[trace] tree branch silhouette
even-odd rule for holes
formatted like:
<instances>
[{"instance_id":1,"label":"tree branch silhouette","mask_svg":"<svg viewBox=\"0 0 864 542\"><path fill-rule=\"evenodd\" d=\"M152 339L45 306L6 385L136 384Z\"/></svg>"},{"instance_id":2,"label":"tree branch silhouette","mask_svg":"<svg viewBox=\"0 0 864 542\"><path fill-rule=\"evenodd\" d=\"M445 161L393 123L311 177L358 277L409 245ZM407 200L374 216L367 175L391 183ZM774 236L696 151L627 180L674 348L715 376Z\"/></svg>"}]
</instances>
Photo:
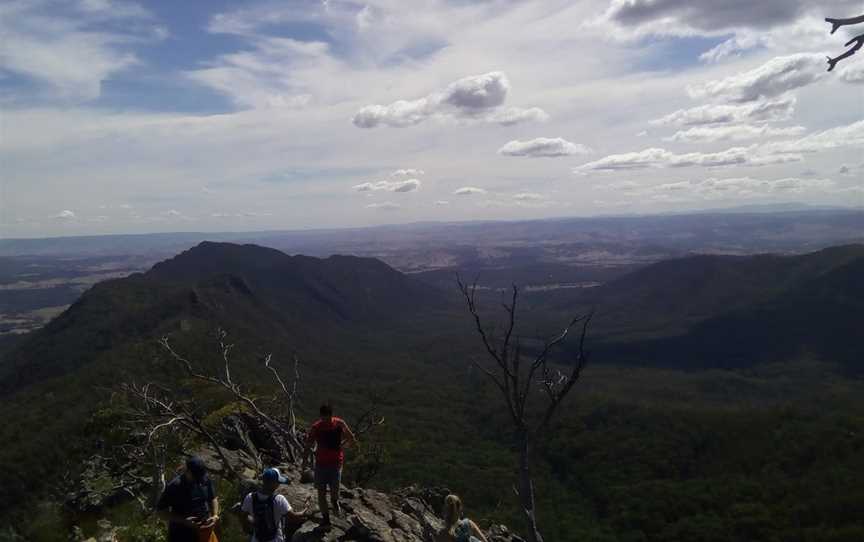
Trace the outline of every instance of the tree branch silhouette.
<instances>
[{"instance_id":1,"label":"tree branch silhouette","mask_svg":"<svg viewBox=\"0 0 864 542\"><path fill-rule=\"evenodd\" d=\"M847 42L844 47L852 47L842 54L835 57L828 57L827 60L829 66L827 71L832 72L839 62L856 54L864 45L864 34L860 34ZM824 20L832 25L831 34L834 34L840 27L855 25L864 23L864 15L844 19L834 18L827 18Z\"/></svg>"}]
</instances>

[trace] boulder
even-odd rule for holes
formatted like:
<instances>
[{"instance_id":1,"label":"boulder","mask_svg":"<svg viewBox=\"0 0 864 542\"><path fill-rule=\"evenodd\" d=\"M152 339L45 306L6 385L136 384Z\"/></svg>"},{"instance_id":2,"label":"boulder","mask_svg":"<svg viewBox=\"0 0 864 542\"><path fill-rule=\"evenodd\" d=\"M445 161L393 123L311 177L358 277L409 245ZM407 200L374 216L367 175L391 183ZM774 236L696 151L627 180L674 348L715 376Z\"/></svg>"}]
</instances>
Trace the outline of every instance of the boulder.
<instances>
[{"instance_id":1,"label":"boulder","mask_svg":"<svg viewBox=\"0 0 864 542\"><path fill-rule=\"evenodd\" d=\"M423 488L411 487L388 494L377 490L357 488L343 488L340 494L341 514L331 513L331 526L323 526L317 503L317 493L313 485L303 482L303 471L291 465L280 465L279 469L290 481L279 488L279 492L285 496L296 511L308 506L313 516L297 527L293 533L288 533L288 539L298 542L314 541L319 542L353 541L366 542L429 542L432 534L443 527L443 522L435 512L449 492L443 488ZM521 542L519 538L512 535L506 527L497 525L490 529L490 542Z\"/></svg>"}]
</instances>

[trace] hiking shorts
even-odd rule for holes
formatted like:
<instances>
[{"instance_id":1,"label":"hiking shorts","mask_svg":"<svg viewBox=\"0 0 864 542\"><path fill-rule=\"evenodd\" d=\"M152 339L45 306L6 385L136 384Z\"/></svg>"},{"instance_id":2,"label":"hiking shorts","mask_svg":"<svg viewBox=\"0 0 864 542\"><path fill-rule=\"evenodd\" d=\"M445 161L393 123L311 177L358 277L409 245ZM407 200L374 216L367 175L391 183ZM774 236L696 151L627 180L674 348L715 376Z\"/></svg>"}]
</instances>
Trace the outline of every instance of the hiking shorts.
<instances>
[{"instance_id":1,"label":"hiking shorts","mask_svg":"<svg viewBox=\"0 0 864 542\"><path fill-rule=\"evenodd\" d=\"M338 488L341 482L342 466L322 466L316 465L314 472L314 481L317 488L335 487Z\"/></svg>"}]
</instances>

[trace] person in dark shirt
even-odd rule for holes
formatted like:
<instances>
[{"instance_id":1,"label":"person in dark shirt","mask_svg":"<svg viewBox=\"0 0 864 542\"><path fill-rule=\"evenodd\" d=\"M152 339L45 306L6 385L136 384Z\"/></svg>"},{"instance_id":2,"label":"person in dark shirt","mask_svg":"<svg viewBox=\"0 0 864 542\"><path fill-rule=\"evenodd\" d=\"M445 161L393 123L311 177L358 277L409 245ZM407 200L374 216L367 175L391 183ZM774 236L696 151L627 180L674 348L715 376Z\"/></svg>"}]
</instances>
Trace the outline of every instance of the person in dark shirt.
<instances>
[{"instance_id":1,"label":"person in dark shirt","mask_svg":"<svg viewBox=\"0 0 864 542\"><path fill-rule=\"evenodd\" d=\"M185 471L169 482L162 494L157 505L158 514L168 523L168 542L198 542L201 531L212 530L219 518L219 504L211 481L207 474L206 466L200 457L191 457L187 460Z\"/></svg>"}]
</instances>

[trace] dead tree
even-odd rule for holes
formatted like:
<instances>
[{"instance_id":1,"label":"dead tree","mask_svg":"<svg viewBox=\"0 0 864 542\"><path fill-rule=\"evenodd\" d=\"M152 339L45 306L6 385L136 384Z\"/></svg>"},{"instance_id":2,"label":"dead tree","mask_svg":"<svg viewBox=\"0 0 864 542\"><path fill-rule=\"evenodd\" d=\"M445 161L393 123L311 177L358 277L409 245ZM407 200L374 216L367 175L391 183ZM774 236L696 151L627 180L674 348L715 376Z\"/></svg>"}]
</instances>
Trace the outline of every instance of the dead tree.
<instances>
[{"instance_id":1,"label":"dead tree","mask_svg":"<svg viewBox=\"0 0 864 542\"><path fill-rule=\"evenodd\" d=\"M510 303L502 304L507 317L502 338L496 339L486 330L479 315L476 296L477 288L476 280L470 287L457 277L458 286L464 298L488 358L488 363L473 361L473 365L487 377L502 394L514 429L518 457L517 480L514 490L526 518L528 541L533 542L544 542L537 523L535 503L535 490L531 473L531 458L535 441L543 435L564 400L580 377L587 359L584 344L592 313L573 318L559 334L545 342L537 355L523 356L519 338L516 334L518 289L514 284ZM568 369L563 372L550 364L549 357L555 347L561 345L567 338L571 329L578 325L582 325L576 355ZM546 399L546 403L538 410L530 408L532 399L539 391Z\"/></svg>"},{"instance_id":2,"label":"dead tree","mask_svg":"<svg viewBox=\"0 0 864 542\"><path fill-rule=\"evenodd\" d=\"M837 63L852 56L864 46L864 34L860 34L853 38L846 43L845 47L851 47L844 53L834 58L828 57L827 61L829 66L827 71L833 71ZM834 34L840 27L860 24L864 23L864 15L844 19L832 18L827 18L824 20L832 25L831 34Z\"/></svg>"},{"instance_id":3,"label":"dead tree","mask_svg":"<svg viewBox=\"0 0 864 542\"><path fill-rule=\"evenodd\" d=\"M238 383L234 382L231 372L231 352L234 345L226 342L227 334L224 330L218 330L218 342L222 360L223 369L221 376L215 376L198 372L189 360L174 350L167 336L161 338L159 342L173 360L179 364L191 378L220 386L231 393L238 400L247 406L252 414L268 427L280 435L284 440L290 461L296 462L303 448L302 443L296 432L296 418L294 412L294 400L296 396L296 377L294 387L290 390L279 375L275 368L271 367L271 358L269 354L265 357L265 367L275 375L280 385L289 398L289 420L293 420L286 425L275 419L261 409L252 396L244 392ZM295 356L295 374L299 374L299 363Z\"/></svg>"},{"instance_id":4,"label":"dead tree","mask_svg":"<svg viewBox=\"0 0 864 542\"><path fill-rule=\"evenodd\" d=\"M383 426L385 422L385 418L379 414L380 398L376 393L368 394L368 406L358 414L352 421L353 434L358 438L368 433L378 427Z\"/></svg>"},{"instance_id":5,"label":"dead tree","mask_svg":"<svg viewBox=\"0 0 864 542\"><path fill-rule=\"evenodd\" d=\"M369 393L368 398L368 404L351 422L352 431L358 440L358 457L352 462L351 469L354 483L359 486L365 486L375 478L387 464L388 454L385 446L366 437L385 424L385 417L379 414L380 398L376 393Z\"/></svg>"},{"instance_id":6,"label":"dead tree","mask_svg":"<svg viewBox=\"0 0 864 542\"><path fill-rule=\"evenodd\" d=\"M292 436L292 440L299 441L300 440L297 433L296 406L298 395L299 385L301 378L299 367L299 359L295 354L293 357L293 369L294 377L290 385L286 383L280 375L277 369L271 364L272 358L272 354L267 354L264 358L264 365L273 375L285 397L288 423L288 430Z\"/></svg>"},{"instance_id":7,"label":"dead tree","mask_svg":"<svg viewBox=\"0 0 864 542\"><path fill-rule=\"evenodd\" d=\"M165 466L167 460L164 451L157 442L162 432L184 430L209 444L219 457L226 471L233 480L239 481L239 475L227 457L225 450L200 417L191 401L177 401L172 398L172 391L152 384L140 385L123 383L120 390L126 394L130 412L129 421L137 428L146 428L143 445L138 448L143 457L149 456L152 471L152 489L153 507L165 486Z\"/></svg>"}]
</instances>

